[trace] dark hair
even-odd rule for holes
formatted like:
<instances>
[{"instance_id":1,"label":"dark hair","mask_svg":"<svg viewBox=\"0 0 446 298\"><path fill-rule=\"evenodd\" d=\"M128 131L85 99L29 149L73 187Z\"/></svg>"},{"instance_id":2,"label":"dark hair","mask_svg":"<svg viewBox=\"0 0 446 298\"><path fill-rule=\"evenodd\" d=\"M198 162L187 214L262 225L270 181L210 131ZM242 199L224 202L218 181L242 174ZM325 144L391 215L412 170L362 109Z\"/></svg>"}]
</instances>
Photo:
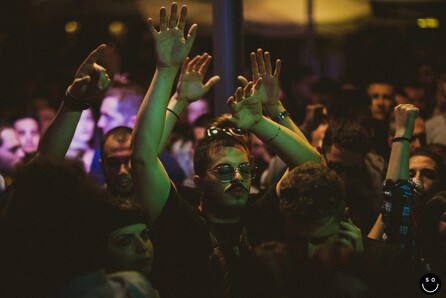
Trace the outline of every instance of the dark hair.
<instances>
[{"instance_id":1,"label":"dark hair","mask_svg":"<svg viewBox=\"0 0 446 298\"><path fill-rule=\"evenodd\" d=\"M213 119L210 123L207 128L213 127L222 128L232 128L236 126L229 120L232 117L231 114L225 113ZM246 136L238 138L242 141L246 142L248 147L251 148L252 144L252 140L251 135L247 132L246 131Z\"/></svg>"},{"instance_id":2,"label":"dark hair","mask_svg":"<svg viewBox=\"0 0 446 298\"><path fill-rule=\"evenodd\" d=\"M280 186L280 210L282 214L296 221L309 224L313 223L328 216L340 217L343 211L344 203L344 187L341 179L334 171L323 165L308 162L295 168L286 175L283 179Z\"/></svg>"},{"instance_id":3,"label":"dark hair","mask_svg":"<svg viewBox=\"0 0 446 298\"><path fill-rule=\"evenodd\" d=\"M103 219L109 232L108 234L114 231L127 226L135 224L142 223L148 225L149 221L148 213L147 215L143 209L131 201L127 200L119 199L115 199L110 202L109 208L105 214L104 213Z\"/></svg>"},{"instance_id":4,"label":"dark hair","mask_svg":"<svg viewBox=\"0 0 446 298\"><path fill-rule=\"evenodd\" d=\"M36 117L35 113L27 112L29 113L21 113L14 116L13 119L14 126L17 121L29 118L34 120L37 124L39 131L40 129L40 123L37 116Z\"/></svg>"},{"instance_id":5,"label":"dark hair","mask_svg":"<svg viewBox=\"0 0 446 298\"><path fill-rule=\"evenodd\" d=\"M239 138L229 135L225 133L220 133L222 134L213 135L209 137L206 137L199 142L195 150L194 155L193 161L195 174L199 176L204 177L206 174L207 167L211 161L211 156L215 153L227 147L237 147L242 149L249 155L250 151L246 144Z\"/></svg>"},{"instance_id":6,"label":"dark hair","mask_svg":"<svg viewBox=\"0 0 446 298\"><path fill-rule=\"evenodd\" d=\"M435 162L437 171L439 178L439 184L442 188L441 190L445 188L444 184L446 183L446 166L445 162L446 154L446 148L444 145L436 144L430 144L423 146L416 149L410 154L410 157L419 156L423 156L427 157L431 159Z\"/></svg>"},{"instance_id":7,"label":"dark hair","mask_svg":"<svg viewBox=\"0 0 446 298\"><path fill-rule=\"evenodd\" d=\"M323 148L328 149L331 145L335 145L338 147L355 152L366 154L370 149L371 145L368 131L358 122L345 119L339 119L330 122L329 126L326 131L323 141Z\"/></svg>"},{"instance_id":8,"label":"dark hair","mask_svg":"<svg viewBox=\"0 0 446 298\"><path fill-rule=\"evenodd\" d=\"M36 292L52 290L71 279L75 277L101 268L109 228L101 216L107 209L107 202L111 198L106 190L101 188L88 179L81 163L73 160L57 162L39 160L19 169L14 184L14 192L2 224L1 239L9 239L2 241L0 255L7 256L6 267L10 266L7 275L12 284L26 284ZM15 288L16 291L26 291L26 289Z\"/></svg>"},{"instance_id":9,"label":"dark hair","mask_svg":"<svg viewBox=\"0 0 446 298\"><path fill-rule=\"evenodd\" d=\"M105 144L110 137L114 137L116 139L121 139L123 143L124 142L127 141L128 137L131 137L133 131L131 128L124 126L119 126L112 129L105 134L102 139L101 144L100 151L101 149L101 158L103 158L104 154L104 150Z\"/></svg>"}]
</instances>

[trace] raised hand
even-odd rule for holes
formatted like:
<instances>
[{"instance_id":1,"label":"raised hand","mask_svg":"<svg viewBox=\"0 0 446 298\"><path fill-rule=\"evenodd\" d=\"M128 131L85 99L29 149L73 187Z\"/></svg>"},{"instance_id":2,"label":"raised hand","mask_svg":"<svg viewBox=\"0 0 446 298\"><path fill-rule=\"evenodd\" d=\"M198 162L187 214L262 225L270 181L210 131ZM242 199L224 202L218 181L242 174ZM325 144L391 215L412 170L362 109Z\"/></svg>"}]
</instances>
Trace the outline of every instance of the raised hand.
<instances>
[{"instance_id":1,"label":"raised hand","mask_svg":"<svg viewBox=\"0 0 446 298\"><path fill-rule=\"evenodd\" d=\"M190 29L186 39L184 36L184 31L187 13L187 7L183 5L179 16L177 16L178 4L173 2L171 6L170 18L167 18L166 7L160 7L160 30L158 31L154 28L153 19L149 18L148 23L151 32L154 39L155 49L157 61L159 67L179 67L189 53L196 35L197 24L193 24Z\"/></svg>"},{"instance_id":2,"label":"raised hand","mask_svg":"<svg viewBox=\"0 0 446 298\"><path fill-rule=\"evenodd\" d=\"M177 88L177 100L184 100L188 102L192 102L198 99L203 97L209 90L213 86L220 80L220 76L214 76L207 81L207 82L203 84L204 76L210 64L212 58L209 54L205 53L202 55L198 55L191 60L187 57L184 61L181 68L181 72L178 83Z\"/></svg>"},{"instance_id":3,"label":"raised hand","mask_svg":"<svg viewBox=\"0 0 446 298\"><path fill-rule=\"evenodd\" d=\"M400 104L394 108L395 123L396 127L395 133L395 137L400 137L411 138L414 126L415 120L419 113L419 109L413 105L409 104Z\"/></svg>"},{"instance_id":4,"label":"raised hand","mask_svg":"<svg viewBox=\"0 0 446 298\"><path fill-rule=\"evenodd\" d=\"M238 87L234 95L228 99L227 103L231 110L232 116L230 119L237 127L244 129L250 129L254 126L260 121L263 116L262 111L262 107L259 96L258 91L262 84L262 80L261 78L256 81L255 85L253 82L249 82L244 88Z\"/></svg>"},{"instance_id":5,"label":"raised hand","mask_svg":"<svg viewBox=\"0 0 446 298\"><path fill-rule=\"evenodd\" d=\"M343 243L351 247L357 251L363 251L364 249L362 236L361 231L358 227L354 225L352 221L349 218L348 222L342 221L340 223L339 237L342 243Z\"/></svg>"},{"instance_id":6,"label":"raised hand","mask_svg":"<svg viewBox=\"0 0 446 298\"><path fill-rule=\"evenodd\" d=\"M258 91L259 95L262 105L275 105L279 100L279 78L281 67L281 60L279 59L276 60L276 64L274 72L272 66L271 62L270 53L268 52L263 53L262 49L259 48L256 52L252 52L250 55L252 76L252 80L256 81L260 78L262 78L262 85ZM237 77L245 87L248 82L248 80L242 76Z\"/></svg>"},{"instance_id":7,"label":"raised hand","mask_svg":"<svg viewBox=\"0 0 446 298\"><path fill-rule=\"evenodd\" d=\"M95 98L97 98L96 95L104 91L108 87L110 80L105 68L101 66L96 63L100 55L103 53L107 46L104 43L90 53L88 57L85 60L80 66L77 71L73 83L69 86L68 91L71 96L82 101L90 101Z\"/></svg>"}]
</instances>

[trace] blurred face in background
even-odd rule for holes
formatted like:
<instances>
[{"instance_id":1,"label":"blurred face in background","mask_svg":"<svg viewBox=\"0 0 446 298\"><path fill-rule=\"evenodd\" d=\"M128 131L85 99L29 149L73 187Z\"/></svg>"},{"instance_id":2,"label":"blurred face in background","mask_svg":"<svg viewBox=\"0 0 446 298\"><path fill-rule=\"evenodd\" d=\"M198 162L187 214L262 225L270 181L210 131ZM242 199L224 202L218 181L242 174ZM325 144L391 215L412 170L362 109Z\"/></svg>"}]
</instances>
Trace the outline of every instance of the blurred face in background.
<instances>
[{"instance_id":1,"label":"blurred face in background","mask_svg":"<svg viewBox=\"0 0 446 298\"><path fill-rule=\"evenodd\" d=\"M0 150L0 171L9 174L13 172L16 166L23 158L25 154L22 148L18 137L15 130L12 128L4 128L0 133L0 139L1 143Z\"/></svg>"},{"instance_id":2,"label":"blurred face in background","mask_svg":"<svg viewBox=\"0 0 446 298\"><path fill-rule=\"evenodd\" d=\"M197 101L190 103L187 109L188 109L188 123L190 124L194 123L197 118L209 112L209 106L208 102L204 99L198 99Z\"/></svg>"},{"instance_id":3,"label":"blurred face in background","mask_svg":"<svg viewBox=\"0 0 446 298\"><path fill-rule=\"evenodd\" d=\"M123 114L119 112L118 105L120 99L114 96L109 96L104 98L100 108L100 117L97 123L98 127L102 129L102 133L105 134L112 129L119 126L126 126L127 122Z\"/></svg>"},{"instance_id":4,"label":"blurred face in background","mask_svg":"<svg viewBox=\"0 0 446 298\"><path fill-rule=\"evenodd\" d=\"M394 91L392 86L388 84L382 83L371 83L367 88L367 94L371 100L370 110L374 119L379 120L387 120L392 112L392 108L394 101Z\"/></svg>"},{"instance_id":5,"label":"blurred face in background","mask_svg":"<svg viewBox=\"0 0 446 298\"><path fill-rule=\"evenodd\" d=\"M40 138L40 134L38 122L32 118L21 118L23 119L16 120L14 124L15 129L21 145L23 150L27 154L34 154L37 150Z\"/></svg>"},{"instance_id":6,"label":"blurred face in background","mask_svg":"<svg viewBox=\"0 0 446 298\"><path fill-rule=\"evenodd\" d=\"M88 147L88 143L92 140L94 134L95 126L95 119L94 119L92 111L89 109L83 111L76 129L73 139L72 144L79 144L77 145L86 144Z\"/></svg>"}]
</instances>

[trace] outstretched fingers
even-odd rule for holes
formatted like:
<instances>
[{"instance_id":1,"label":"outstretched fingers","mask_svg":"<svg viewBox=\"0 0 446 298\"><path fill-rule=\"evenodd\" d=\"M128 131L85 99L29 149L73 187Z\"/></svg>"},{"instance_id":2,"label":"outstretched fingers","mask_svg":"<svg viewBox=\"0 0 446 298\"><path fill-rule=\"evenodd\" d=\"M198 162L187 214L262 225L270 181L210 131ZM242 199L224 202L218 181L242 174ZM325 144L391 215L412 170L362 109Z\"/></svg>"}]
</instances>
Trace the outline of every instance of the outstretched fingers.
<instances>
[{"instance_id":1,"label":"outstretched fingers","mask_svg":"<svg viewBox=\"0 0 446 298\"><path fill-rule=\"evenodd\" d=\"M178 4L175 2L173 2L171 6L171 10L168 22L168 28L175 28L177 25L177 16Z\"/></svg>"},{"instance_id":2,"label":"outstretched fingers","mask_svg":"<svg viewBox=\"0 0 446 298\"><path fill-rule=\"evenodd\" d=\"M187 6L185 5L183 5L181 9L180 16L178 23L178 28L184 30L187 16Z\"/></svg>"},{"instance_id":3,"label":"outstretched fingers","mask_svg":"<svg viewBox=\"0 0 446 298\"><path fill-rule=\"evenodd\" d=\"M264 60L263 54L263 50L259 48L258 50L257 48L257 62L260 75L266 73L265 61Z\"/></svg>"},{"instance_id":4,"label":"outstretched fingers","mask_svg":"<svg viewBox=\"0 0 446 298\"><path fill-rule=\"evenodd\" d=\"M160 8L160 31L164 31L167 30L167 14L166 9L164 6Z\"/></svg>"}]
</instances>

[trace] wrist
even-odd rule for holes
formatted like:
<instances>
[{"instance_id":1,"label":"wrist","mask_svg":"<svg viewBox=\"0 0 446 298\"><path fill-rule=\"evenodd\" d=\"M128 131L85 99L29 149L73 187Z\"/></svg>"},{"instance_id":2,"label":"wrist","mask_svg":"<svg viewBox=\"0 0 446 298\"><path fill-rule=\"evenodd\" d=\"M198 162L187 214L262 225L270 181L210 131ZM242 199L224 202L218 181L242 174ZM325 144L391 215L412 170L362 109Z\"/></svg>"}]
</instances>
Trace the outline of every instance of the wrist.
<instances>
[{"instance_id":1,"label":"wrist","mask_svg":"<svg viewBox=\"0 0 446 298\"><path fill-rule=\"evenodd\" d=\"M64 106L76 111L82 111L87 109L90 108L90 104L86 101L78 98L74 96L70 93L70 86L65 93L65 95L63 99Z\"/></svg>"},{"instance_id":2,"label":"wrist","mask_svg":"<svg viewBox=\"0 0 446 298\"><path fill-rule=\"evenodd\" d=\"M266 104L264 105L264 109L268 115L269 116L272 118L276 116L279 112L283 112L285 109L282 104L280 100L277 100L277 102L273 104Z\"/></svg>"}]
</instances>

